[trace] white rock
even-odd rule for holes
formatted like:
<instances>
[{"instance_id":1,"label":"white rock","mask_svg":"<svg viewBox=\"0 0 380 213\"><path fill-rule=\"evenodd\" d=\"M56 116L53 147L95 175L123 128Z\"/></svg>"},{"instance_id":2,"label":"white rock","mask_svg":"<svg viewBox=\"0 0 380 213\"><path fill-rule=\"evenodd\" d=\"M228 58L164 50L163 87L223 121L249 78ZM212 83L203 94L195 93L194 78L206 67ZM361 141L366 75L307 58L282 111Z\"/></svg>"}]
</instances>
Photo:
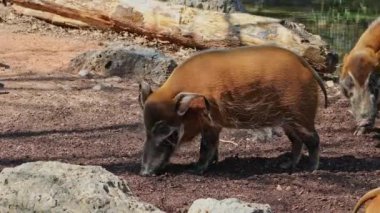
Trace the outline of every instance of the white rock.
<instances>
[{"instance_id":1,"label":"white rock","mask_svg":"<svg viewBox=\"0 0 380 213\"><path fill-rule=\"evenodd\" d=\"M102 84L98 84L96 85L91 89L98 91L100 91L104 89L104 85Z\"/></svg>"},{"instance_id":2,"label":"white rock","mask_svg":"<svg viewBox=\"0 0 380 213\"><path fill-rule=\"evenodd\" d=\"M95 87L94 85L92 89L98 91L103 91L108 89L112 89L113 87L113 85L108 83L99 83L95 85Z\"/></svg>"},{"instance_id":3,"label":"white rock","mask_svg":"<svg viewBox=\"0 0 380 213\"><path fill-rule=\"evenodd\" d=\"M35 162L31 163L26 163L14 168L6 168L0 174L0 212L64 212L77 213L97 212L101 213L106 212L132 212L140 213L147 212L163 212L151 205L141 202L133 196L125 181L116 176L99 166L84 166L74 165L57 162Z\"/></svg>"},{"instance_id":4,"label":"white rock","mask_svg":"<svg viewBox=\"0 0 380 213\"><path fill-rule=\"evenodd\" d=\"M81 77L90 77L91 75L91 74L90 70L84 69L83 69L79 71L78 75Z\"/></svg>"},{"instance_id":5,"label":"white rock","mask_svg":"<svg viewBox=\"0 0 380 213\"><path fill-rule=\"evenodd\" d=\"M103 81L108 82L115 82L119 83L122 82L122 78L118 76L114 76L112 77L107 78Z\"/></svg>"},{"instance_id":6,"label":"white rock","mask_svg":"<svg viewBox=\"0 0 380 213\"><path fill-rule=\"evenodd\" d=\"M232 212L237 213L272 213L271 207L267 204L248 203L243 201L241 201L235 198L230 198L222 200L218 200L211 198L205 199L199 199L193 202L188 212L189 213L228 213Z\"/></svg>"},{"instance_id":7,"label":"white rock","mask_svg":"<svg viewBox=\"0 0 380 213\"><path fill-rule=\"evenodd\" d=\"M335 83L332 81L326 81L326 83L327 87L331 88L335 86Z\"/></svg>"}]
</instances>

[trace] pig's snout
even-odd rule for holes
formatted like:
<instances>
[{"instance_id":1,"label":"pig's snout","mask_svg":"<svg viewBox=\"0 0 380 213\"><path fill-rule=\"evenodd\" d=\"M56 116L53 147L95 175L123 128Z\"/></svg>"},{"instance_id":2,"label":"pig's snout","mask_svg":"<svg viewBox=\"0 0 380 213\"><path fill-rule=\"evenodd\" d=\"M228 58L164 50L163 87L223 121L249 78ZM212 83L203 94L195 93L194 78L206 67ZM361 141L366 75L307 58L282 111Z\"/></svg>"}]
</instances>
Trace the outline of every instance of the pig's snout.
<instances>
[{"instance_id":1,"label":"pig's snout","mask_svg":"<svg viewBox=\"0 0 380 213\"><path fill-rule=\"evenodd\" d=\"M142 176L156 176L158 172L156 172L158 171L148 166L144 165L142 165L142 166L139 173Z\"/></svg>"},{"instance_id":2,"label":"pig's snout","mask_svg":"<svg viewBox=\"0 0 380 213\"><path fill-rule=\"evenodd\" d=\"M358 124L359 127L367 127L371 126L373 122L369 119L363 119L359 121Z\"/></svg>"},{"instance_id":3,"label":"pig's snout","mask_svg":"<svg viewBox=\"0 0 380 213\"><path fill-rule=\"evenodd\" d=\"M371 125L371 123L369 119L366 119L359 121L358 126L364 127L367 126Z\"/></svg>"}]
</instances>

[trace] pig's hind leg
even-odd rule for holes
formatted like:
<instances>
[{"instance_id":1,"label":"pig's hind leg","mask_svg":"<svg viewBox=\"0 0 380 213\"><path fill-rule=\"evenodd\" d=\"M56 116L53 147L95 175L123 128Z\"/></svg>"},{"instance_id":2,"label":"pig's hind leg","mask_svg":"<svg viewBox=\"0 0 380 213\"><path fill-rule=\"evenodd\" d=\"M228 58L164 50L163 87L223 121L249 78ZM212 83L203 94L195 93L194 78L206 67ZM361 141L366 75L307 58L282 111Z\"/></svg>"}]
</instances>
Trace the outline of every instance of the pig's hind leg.
<instances>
[{"instance_id":1,"label":"pig's hind leg","mask_svg":"<svg viewBox=\"0 0 380 213\"><path fill-rule=\"evenodd\" d=\"M305 144L307 148L309 153L310 167L309 167L311 171L318 169L319 163L319 138L318 134L314 128L314 127L309 128L299 125L295 125L292 127L285 127L284 130L288 137L292 143L292 151L293 157L291 166L293 170L298 163L301 156L302 144Z\"/></svg>"},{"instance_id":2,"label":"pig's hind leg","mask_svg":"<svg viewBox=\"0 0 380 213\"><path fill-rule=\"evenodd\" d=\"M285 126L287 127L283 127L285 133L291 142L292 146L292 152L291 150L292 156L291 160L281 163L280 166L283 169L289 169L292 171L295 169L300 160L303 146L303 143L301 139L295 130L295 128L291 128L290 126Z\"/></svg>"}]
</instances>

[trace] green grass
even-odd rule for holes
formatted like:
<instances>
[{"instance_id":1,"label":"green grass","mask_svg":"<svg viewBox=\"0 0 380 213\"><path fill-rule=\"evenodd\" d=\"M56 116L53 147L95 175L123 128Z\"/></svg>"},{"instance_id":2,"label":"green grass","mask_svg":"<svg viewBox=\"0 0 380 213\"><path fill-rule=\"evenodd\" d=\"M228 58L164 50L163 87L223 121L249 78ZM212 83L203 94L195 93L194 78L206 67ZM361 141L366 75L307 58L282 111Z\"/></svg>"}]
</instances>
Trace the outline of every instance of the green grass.
<instances>
[{"instance_id":1,"label":"green grass","mask_svg":"<svg viewBox=\"0 0 380 213\"><path fill-rule=\"evenodd\" d=\"M282 5L268 6L264 4L262 5L252 5L246 0L245 5L247 12L258 15L266 16L284 19L288 19L305 24L306 28L311 32L319 35L329 43L333 50L337 51L341 55L342 55L350 50L356 42L358 38L367 27L370 22L380 16L378 12L380 8L380 1L374 1L369 4L369 1L359 0L330 0L322 1L324 0L315 1L310 5L297 6L287 5Z\"/></svg>"}]
</instances>

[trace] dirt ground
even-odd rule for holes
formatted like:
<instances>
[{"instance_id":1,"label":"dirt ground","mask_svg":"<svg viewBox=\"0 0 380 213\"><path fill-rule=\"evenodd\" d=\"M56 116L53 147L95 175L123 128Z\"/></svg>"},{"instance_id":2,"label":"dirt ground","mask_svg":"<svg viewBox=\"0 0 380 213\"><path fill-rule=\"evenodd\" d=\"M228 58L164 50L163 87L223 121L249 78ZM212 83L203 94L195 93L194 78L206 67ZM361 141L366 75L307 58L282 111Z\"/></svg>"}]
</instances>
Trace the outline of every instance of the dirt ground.
<instances>
[{"instance_id":1,"label":"dirt ground","mask_svg":"<svg viewBox=\"0 0 380 213\"><path fill-rule=\"evenodd\" d=\"M320 169L314 173L305 172L302 168L292 174L280 169L278 164L288 157L290 143L285 136L276 137L268 141L252 140L252 135L244 131L234 131L228 130L223 133L223 139L233 141L234 143L222 142L220 146L220 162L211 168L209 172L202 176L193 175L185 171L188 164L197 160L199 147L199 143L186 144L175 155L166 173L157 177L142 177L138 175L140 158L144 137L141 111L137 102L138 83L130 79L125 79L121 82L112 82L113 90L97 91L91 88L102 79L82 79L74 74L61 71L71 58L86 50L101 48L103 43L116 40L140 43L143 39L127 35L119 37L95 31L89 32L59 28L32 19L12 17L7 14L3 20L0 12L0 81L6 84L9 94L0 96L0 168L12 167L29 161L52 160L85 165L100 165L115 174L125 179L134 193L143 200L151 203L168 212L175 212L187 209L194 199L210 197L218 199L233 197L246 201L270 204L275 212L349 212L361 195L367 191L380 185L380 138L377 132L358 137L352 136L354 124L348 111L348 104L345 99L333 98L330 107L326 109L320 108L317 125L321 140L321 162ZM175 55L179 52L178 48L169 48L168 52ZM334 90L330 88L330 95L334 95ZM305 156L302 160L304 166L306 161Z\"/></svg>"}]
</instances>

